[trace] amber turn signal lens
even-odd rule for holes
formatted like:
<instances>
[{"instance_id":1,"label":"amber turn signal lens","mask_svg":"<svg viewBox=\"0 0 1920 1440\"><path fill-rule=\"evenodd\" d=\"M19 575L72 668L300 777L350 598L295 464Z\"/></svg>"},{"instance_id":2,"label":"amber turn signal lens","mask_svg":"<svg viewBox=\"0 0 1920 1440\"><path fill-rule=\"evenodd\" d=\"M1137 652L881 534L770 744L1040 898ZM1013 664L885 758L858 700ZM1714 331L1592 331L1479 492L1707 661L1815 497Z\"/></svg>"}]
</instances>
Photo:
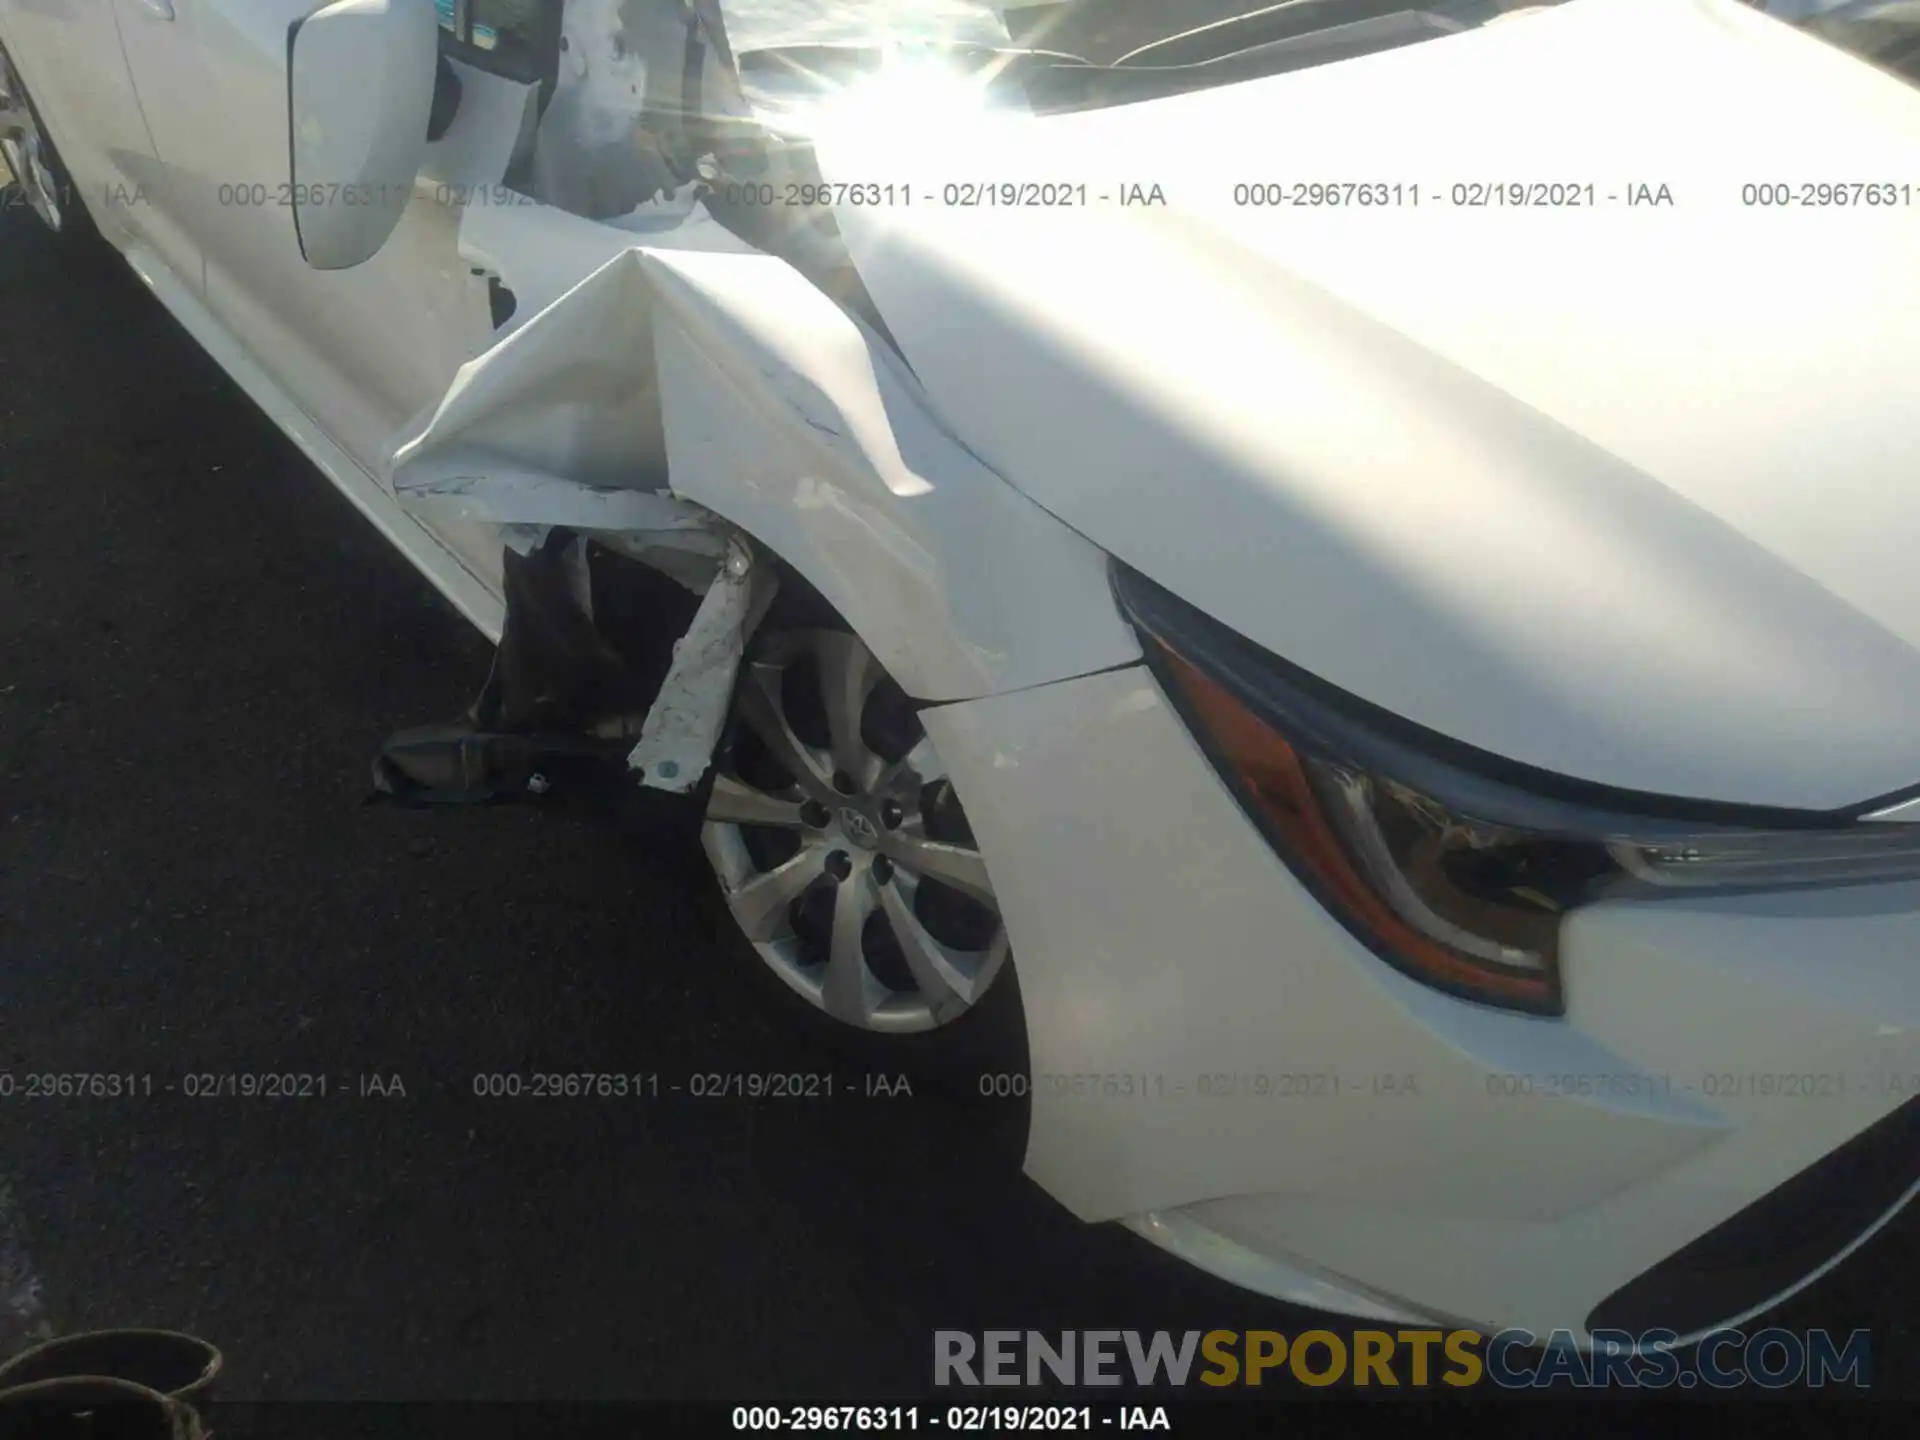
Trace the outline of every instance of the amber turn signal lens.
<instances>
[{"instance_id":1,"label":"amber turn signal lens","mask_svg":"<svg viewBox=\"0 0 1920 1440\"><path fill-rule=\"evenodd\" d=\"M1159 672L1180 689L1179 701L1247 808L1295 873L1347 928L1383 958L1410 975L1445 991L1509 1008L1556 1015L1564 1010L1552 955L1541 955L1533 969L1495 963L1455 950L1417 929L1381 896L1379 886L1356 866L1351 848L1330 815L1301 756L1288 741L1222 685L1155 636L1150 641L1159 651Z\"/></svg>"}]
</instances>

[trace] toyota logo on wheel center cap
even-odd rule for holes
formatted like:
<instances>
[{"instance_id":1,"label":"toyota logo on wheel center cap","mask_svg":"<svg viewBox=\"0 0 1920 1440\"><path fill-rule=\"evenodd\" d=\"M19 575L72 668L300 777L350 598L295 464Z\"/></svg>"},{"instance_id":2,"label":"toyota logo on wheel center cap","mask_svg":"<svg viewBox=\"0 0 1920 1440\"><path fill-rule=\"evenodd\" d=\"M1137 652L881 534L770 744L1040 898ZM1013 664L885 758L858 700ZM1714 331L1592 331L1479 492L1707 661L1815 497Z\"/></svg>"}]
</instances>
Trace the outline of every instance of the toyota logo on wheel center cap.
<instances>
[{"instance_id":1,"label":"toyota logo on wheel center cap","mask_svg":"<svg viewBox=\"0 0 1920 1440\"><path fill-rule=\"evenodd\" d=\"M870 849L877 847L879 834L874 822L859 809L850 806L840 808L839 817L841 828L851 841L863 848Z\"/></svg>"}]
</instances>

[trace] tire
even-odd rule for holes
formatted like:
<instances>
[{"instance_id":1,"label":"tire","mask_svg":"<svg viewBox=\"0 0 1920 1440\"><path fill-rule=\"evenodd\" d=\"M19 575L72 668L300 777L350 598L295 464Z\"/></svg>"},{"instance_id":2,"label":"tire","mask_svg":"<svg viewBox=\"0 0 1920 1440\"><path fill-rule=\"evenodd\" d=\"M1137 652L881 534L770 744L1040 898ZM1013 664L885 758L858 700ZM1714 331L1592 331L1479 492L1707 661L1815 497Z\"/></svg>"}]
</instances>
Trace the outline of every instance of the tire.
<instances>
[{"instance_id":1,"label":"tire","mask_svg":"<svg viewBox=\"0 0 1920 1440\"><path fill-rule=\"evenodd\" d=\"M47 231L51 232L63 248L78 250L96 240L99 234L73 181L4 45L0 45L0 159L13 178L7 189L14 190Z\"/></svg>"},{"instance_id":2,"label":"tire","mask_svg":"<svg viewBox=\"0 0 1920 1440\"><path fill-rule=\"evenodd\" d=\"M977 844L914 705L850 629L803 610L778 611L749 648L708 784L701 840L718 885L719 920L772 1004L831 1047L874 1070L912 1076L968 1097L989 1093L985 1076L1027 1073L1026 1033L1007 936Z\"/></svg>"}]
</instances>

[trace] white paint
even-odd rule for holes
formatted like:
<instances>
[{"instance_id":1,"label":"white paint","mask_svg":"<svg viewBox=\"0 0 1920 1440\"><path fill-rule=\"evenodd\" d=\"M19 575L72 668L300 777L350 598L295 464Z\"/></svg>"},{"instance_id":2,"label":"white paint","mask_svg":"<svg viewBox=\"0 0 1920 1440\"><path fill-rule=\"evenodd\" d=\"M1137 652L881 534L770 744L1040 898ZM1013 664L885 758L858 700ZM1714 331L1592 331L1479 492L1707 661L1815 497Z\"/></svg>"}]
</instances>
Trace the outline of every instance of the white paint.
<instances>
[{"instance_id":1,"label":"white paint","mask_svg":"<svg viewBox=\"0 0 1920 1440\"><path fill-rule=\"evenodd\" d=\"M394 451L391 472L395 487L412 487L415 473L429 486L447 476L495 471L508 474L563 476L578 484L606 489L663 489L667 476L652 350L652 295L627 236L605 248L612 257L554 303L514 329L497 344L461 367L429 416ZM504 265L509 283L515 283L516 266Z\"/></svg>"},{"instance_id":2,"label":"white paint","mask_svg":"<svg viewBox=\"0 0 1920 1440\"><path fill-rule=\"evenodd\" d=\"M1911 503L1920 427L1907 378L1920 363L1920 207L1764 209L1742 203L1746 181L1829 174L1837 153L1859 174L1906 175L1920 146L1920 91L1732 0L1573 0L1511 23L1264 81L1054 120L895 128L840 138L829 173L868 177L909 147L923 189L976 176L1085 179L1096 196L1132 180L1165 183L1165 209L842 208L863 277L943 419L996 471L1082 533L1287 660L1399 715L1506 758L1624 788L1784 806L1842 807L1920 778L1920 515ZM1277 171L1270 136L1293 136L1284 175L1365 177L1426 187L1420 208L1262 209L1234 204L1234 185ZM1642 180L1675 188L1674 208L1476 209L1433 203L1455 181L1591 177L1601 198Z\"/></svg>"},{"instance_id":3,"label":"white paint","mask_svg":"<svg viewBox=\"0 0 1920 1440\"><path fill-rule=\"evenodd\" d=\"M1888 1113L1905 1097L1882 1080L1920 1074L1920 882L1814 893L1595 905L1572 916L1562 939L1570 1010L1562 1021L1505 1014L1441 996L1383 965L1319 907L1253 830L1148 676L1132 668L924 713L989 861L1019 969L1034 1074L1133 1076L1135 1088L1035 1086L1026 1167L1031 1177L1086 1220L1171 1213L1253 1255L1226 1256L1218 1272L1288 1296L1305 1273L1387 1306L1493 1326L1579 1329L1599 1299ZM1845 1073L1850 1092L1813 1099L1707 1093L1706 1075ZM1202 1076L1316 1076L1339 1085L1289 1097L1206 1095ZM1179 1226L1154 1238L1197 1260L1205 1237ZM1413 1076L1415 1091L1373 1096L1373 1076ZM1498 1081L1536 1076L1533 1097L1509 1096ZM1585 1094L1544 1077L1606 1077Z\"/></svg>"},{"instance_id":4,"label":"white paint","mask_svg":"<svg viewBox=\"0 0 1920 1440\"><path fill-rule=\"evenodd\" d=\"M263 412L287 434L322 474L489 640L498 643L504 621L504 602L496 575L478 575L437 533L406 512L387 488L323 431L274 378L155 256L135 246L123 253L129 264L188 333L217 361Z\"/></svg>"}]
</instances>

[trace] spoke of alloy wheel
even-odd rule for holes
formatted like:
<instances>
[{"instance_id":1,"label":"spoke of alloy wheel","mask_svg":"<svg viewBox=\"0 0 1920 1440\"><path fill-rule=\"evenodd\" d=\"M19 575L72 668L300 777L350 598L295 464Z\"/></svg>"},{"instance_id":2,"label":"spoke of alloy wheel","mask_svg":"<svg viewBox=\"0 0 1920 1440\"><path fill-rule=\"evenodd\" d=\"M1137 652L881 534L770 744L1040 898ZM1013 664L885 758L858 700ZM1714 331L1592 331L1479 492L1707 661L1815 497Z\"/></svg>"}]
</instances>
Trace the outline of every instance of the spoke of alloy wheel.
<instances>
[{"instance_id":1,"label":"spoke of alloy wheel","mask_svg":"<svg viewBox=\"0 0 1920 1440\"><path fill-rule=\"evenodd\" d=\"M722 772L715 777L706 817L707 821L785 829L803 829L802 802L760 790Z\"/></svg>"},{"instance_id":2,"label":"spoke of alloy wheel","mask_svg":"<svg viewBox=\"0 0 1920 1440\"><path fill-rule=\"evenodd\" d=\"M779 937L788 927L788 909L825 870L826 846L816 844L805 847L791 858L773 869L753 877L729 893L727 899L734 916L750 940L763 943Z\"/></svg>"},{"instance_id":3,"label":"spoke of alloy wheel","mask_svg":"<svg viewBox=\"0 0 1920 1440\"><path fill-rule=\"evenodd\" d=\"M836 891L829 952L821 999L828 1013L843 1021L864 1028L869 1027L883 989L871 973L864 955L863 938L865 923L879 902L870 873L863 868L839 884Z\"/></svg>"},{"instance_id":4,"label":"spoke of alloy wheel","mask_svg":"<svg viewBox=\"0 0 1920 1440\"><path fill-rule=\"evenodd\" d=\"M830 806L839 803L840 798L831 785L831 776L817 754L798 737L787 716L781 698L782 668L758 662L749 666L743 678L740 701L742 716L810 798Z\"/></svg>"},{"instance_id":5,"label":"spoke of alloy wheel","mask_svg":"<svg viewBox=\"0 0 1920 1440\"><path fill-rule=\"evenodd\" d=\"M883 673L873 655L857 637L839 632L822 632L817 639L816 652L835 768L853 779L856 788L864 792L875 778L880 762L860 736L864 709Z\"/></svg>"},{"instance_id":6,"label":"spoke of alloy wheel","mask_svg":"<svg viewBox=\"0 0 1920 1440\"><path fill-rule=\"evenodd\" d=\"M908 827L882 834L879 849L897 865L920 877L938 880L992 907L995 903L984 860L979 851L970 847L930 839L916 828Z\"/></svg>"},{"instance_id":7,"label":"spoke of alloy wheel","mask_svg":"<svg viewBox=\"0 0 1920 1440\"><path fill-rule=\"evenodd\" d=\"M882 887L881 903L907 966L924 998L937 1018L943 1018L954 1010L971 1005L977 999L975 978L980 957L949 948L933 937L912 913L911 893L896 884Z\"/></svg>"}]
</instances>

